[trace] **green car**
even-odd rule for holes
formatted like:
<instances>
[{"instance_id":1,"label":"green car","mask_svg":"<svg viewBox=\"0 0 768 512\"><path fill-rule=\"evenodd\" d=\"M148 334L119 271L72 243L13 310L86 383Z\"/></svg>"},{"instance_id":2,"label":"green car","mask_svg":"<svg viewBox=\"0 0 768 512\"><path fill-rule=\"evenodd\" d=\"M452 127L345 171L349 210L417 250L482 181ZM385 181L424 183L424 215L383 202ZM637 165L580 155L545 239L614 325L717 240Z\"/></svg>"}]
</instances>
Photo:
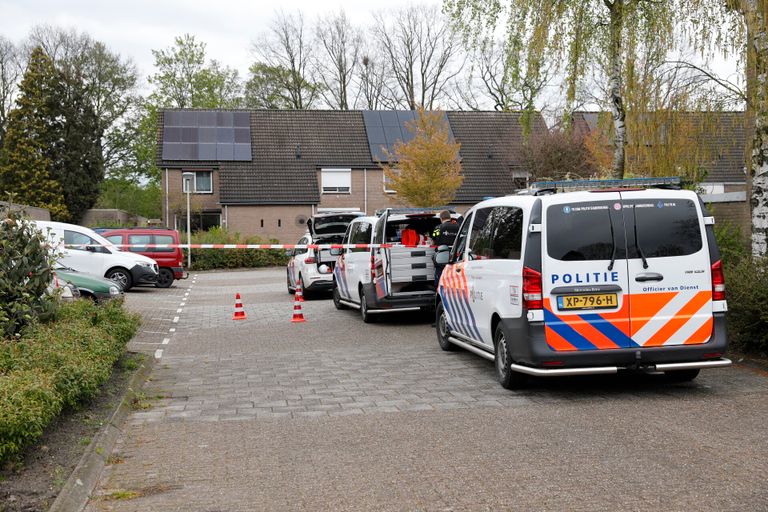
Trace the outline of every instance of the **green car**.
<instances>
[{"instance_id":1,"label":"green car","mask_svg":"<svg viewBox=\"0 0 768 512\"><path fill-rule=\"evenodd\" d=\"M70 268L63 267L54 269L58 277L74 285L79 289L81 297L86 297L98 302L111 299L122 296L123 292L119 284L110 280L82 273Z\"/></svg>"}]
</instances>

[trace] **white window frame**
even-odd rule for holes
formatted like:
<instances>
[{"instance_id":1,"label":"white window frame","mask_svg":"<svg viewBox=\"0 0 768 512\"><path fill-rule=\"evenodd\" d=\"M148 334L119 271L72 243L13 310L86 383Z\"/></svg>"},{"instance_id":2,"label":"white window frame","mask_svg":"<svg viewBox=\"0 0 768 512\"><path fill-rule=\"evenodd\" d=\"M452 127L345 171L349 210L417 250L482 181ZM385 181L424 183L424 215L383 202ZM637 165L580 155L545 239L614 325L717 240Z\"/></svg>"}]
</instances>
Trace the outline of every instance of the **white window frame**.
<instances>
[{"instance_id":1,"label":"white window frame","mask_svg":"<svg viewBox=\"0 0 768 512\"><path fill-rule=\"evenodd\" d=\"M352 194L352 168L323 168L321 171L321 194ZM342 177L345 175L348 177L348 186L338 185L344 181ZM329 181L334 181L336 185L325 185L326 177L328 175ZM333 175L334 180L329 180Z\"/></svg>"},{"instance_id":2,"label":"white window frame","mask_svg":"<svg viewBox=\"0 0 768 512\"><path fill-rule=\"evenodd\" d=\"M193 189L191 193L198 194L213 194L213 170L201 170L199 171L183 171L186 172L191 172L195 174L195 178L192 183ZM198 190L197 185L197 181L198 175L204 173L210 173L210 190ZM182 193L187 193L186 185L186 180L182 179Z\"/></svg>"},{"instance_id":3,"label":"white window frame","mask_svg":"<svg viewBox=\"0 0 768 512\"><path fill-rule=\"evenodd\" d=\"M388 187L388 179L385 173L382 170L383 188L384 193L389 194L396 194L397 192L396 190L390 189ZM392 171L399 174L399 169L391 168Z\"/></svg>"}]
</instances>

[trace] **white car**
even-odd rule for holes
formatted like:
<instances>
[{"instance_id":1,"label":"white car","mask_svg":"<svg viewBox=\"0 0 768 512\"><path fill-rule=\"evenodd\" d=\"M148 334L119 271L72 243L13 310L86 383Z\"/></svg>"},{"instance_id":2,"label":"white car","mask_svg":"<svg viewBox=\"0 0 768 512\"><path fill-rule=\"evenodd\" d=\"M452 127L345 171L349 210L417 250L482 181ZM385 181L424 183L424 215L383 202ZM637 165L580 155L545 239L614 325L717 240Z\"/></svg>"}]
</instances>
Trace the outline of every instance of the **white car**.
<instances>
[{"instance_id":1,"label":"white car","mask_svg":"<svg viewBox=\"0 0 768 512\"><path fill-rule=\"evenodd\" d=\"M121 251L110 242L89 228L65 223L45 221L33 221L38 229L51 240L54 250L62 254L58 261L63 266L72 268L83 273L110 279L120 284L121 288L126 291L136 284L156 284L158 276L158 267L155 261L139 254Z\"/></svg>"},{"instance_id":2,"label":"white car","mask_svg":"<svg viewBox=\"0 0 768 512\"><path fill-rule=\"evenodd\" d=\"M287 287L289 293L294 293L298 282L302 282L302 293L307 294L331 290L333 285L333 271L336 257L332 255L330 249L295 249L287 252L290 257L287 267ZM297 243L297 245L340 243L350 222L363 214L359 212L328 212L315 215L307 221L308 231Z\"/></svg>"},{"instance_id":3,"label":"white car","mask_svg":"<svg viewBox=\"0 0 768 512\"><path fill-rule=\"evenodd\" d=\"M625 370L664 373L676 381L695 379L700 369L727 366L732 362L722 357L727 347L725 283L713 229L714 221L695 192L680 189L638 188L649 181L636 180L612 181L603 189L593 180L580 185L596 189L552 194L553 189L483 201L468 211L450 253L438 252L438 264L444 256L448 263L441 275L436 300L437 339L443 351L460 347L495 362L497 378L505 388L522 386L528 376L557 376L614 373ZM650 186L663 185L656 180Z\"/></svg>"}]
</instances>

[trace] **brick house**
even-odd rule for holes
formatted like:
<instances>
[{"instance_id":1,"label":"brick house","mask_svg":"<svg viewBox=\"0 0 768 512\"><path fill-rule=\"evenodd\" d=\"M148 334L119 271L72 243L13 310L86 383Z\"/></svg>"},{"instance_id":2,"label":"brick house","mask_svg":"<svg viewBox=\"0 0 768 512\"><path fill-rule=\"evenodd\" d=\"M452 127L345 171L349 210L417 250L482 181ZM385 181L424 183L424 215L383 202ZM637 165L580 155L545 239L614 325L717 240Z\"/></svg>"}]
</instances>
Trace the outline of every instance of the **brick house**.
<instances>
[{"instance_id":1,"label":"brick house","mask_svg":"<svg viewBox=\"0 0 768 512\"><path fill-rule=\"evenodd\" d=\"M398 205L396 194L388 188L377 160L386 160L382 148L391 148L397 140L407 140L410 135L403 125L415 115L412 111L330 111L256 110L246 111L174 109L159 112L157 164L162 173L163 201L163 222L168 227L184 228L186 220L186 196L182 183L182 172L194 173L191 207L194 229L222 225L232 231L288 243L296 241L304 232L307 218L320 208L352 208L372 214L378 209ZM450 111L445 114L453 137L459 142L464 179L453 206L464 211L485 197L505 195L524 185L527 174L520 168L523 136L519 113ZM546 130L543 118L536 114L531 130L536 133Z\"/></svg>"},{"instance_id":2,"label":"brick house","mask_svg":"<svg viewBox=\"0 0 768 512\"><path fill-rule=\"evenodd\" d=\"M699 127L696 143L702 147L708 159L703 166L706 174L700 186L703 191L702 197L719 221L726 221L741 228L743 233L749 233L751 229L751 221L749 204L747 197L746 160L749 156L745 131L744 113L723 111L706 113L694 112L677 112L674 117L682 123L689 123ZM605 129L606 121L610 121L610 112L573 112L573 128L579 135L586 136L597 130ZM627 137L633 137L630 132Z\"/></svg>"}]
</instances>

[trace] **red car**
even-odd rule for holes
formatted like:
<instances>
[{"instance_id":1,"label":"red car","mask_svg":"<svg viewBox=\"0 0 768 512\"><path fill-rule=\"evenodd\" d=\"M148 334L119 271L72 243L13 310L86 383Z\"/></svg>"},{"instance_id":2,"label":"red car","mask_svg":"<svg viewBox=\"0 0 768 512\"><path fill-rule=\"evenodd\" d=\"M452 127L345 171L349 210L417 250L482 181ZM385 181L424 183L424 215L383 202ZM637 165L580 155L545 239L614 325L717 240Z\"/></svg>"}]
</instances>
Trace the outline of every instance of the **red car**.
<instances>
[{"instance_id":1,"label":"red car","mask_svg":"<svg viewBox=\"0 0 768 512\"><path fill-rule=\"evenodd\" d=\"M179 235L178 231L162 228L121 228L102 232L103 236L116 245L132 245L138 247L123 248L123 250L138 253L153 259L157 262L159 268L158 275L157 287L165 288L170 287L175 279L184 279L188 276L183 267L183 251L179 248L149 248L144 246L152 244L179 244Z\"/></svg>"}]
</instances>

